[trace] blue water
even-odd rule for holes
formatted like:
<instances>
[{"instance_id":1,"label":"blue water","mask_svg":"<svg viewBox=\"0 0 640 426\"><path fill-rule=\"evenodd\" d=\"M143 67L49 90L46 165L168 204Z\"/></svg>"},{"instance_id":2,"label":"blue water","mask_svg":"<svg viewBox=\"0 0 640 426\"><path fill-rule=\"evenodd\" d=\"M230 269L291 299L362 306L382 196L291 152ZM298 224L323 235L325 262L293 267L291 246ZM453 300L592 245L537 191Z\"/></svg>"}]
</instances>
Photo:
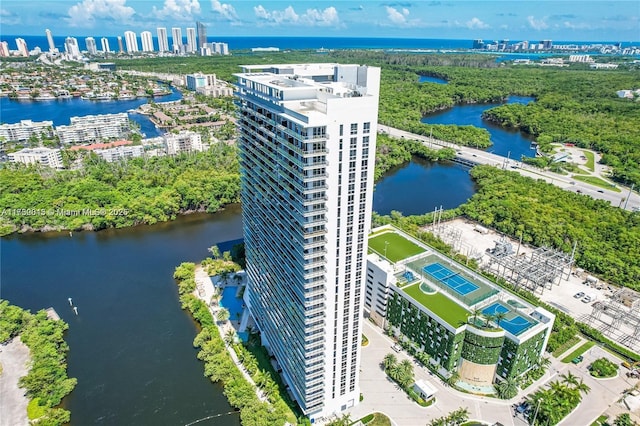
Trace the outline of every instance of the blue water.
<instances>
[{"instance_id":1,"label":"blue water","mask_svg":"<svg viewBox=\"0 0 640 426\"><path fill-rule=\"evenodd\" d=\"M3 123L14 123L28 119L36 121L43 121L48 120L53 121L54 125L69 125L71 116L80 116L119 113L134 109L147 102L147 98L139 98L131 100L92 101L75 98L64 100L38 101L23 101L13 100L6 97L0 97L0 108L1 114L0 118ZM129 118L141 125L141 131L148 137L160 136L163 132L157 128L146 116L139 114L129 114ZM167 102L181 99L182 95L178 90L171 88L172 94L153 98L154 102Z\"/></svg>"},{"instance_id":2,"label":"blue water","mask_svg":"<svg viewBox=\"0 0 640 426\"><path fill-rule=\"evenodd\" d=\"M235 297L238 290L238 286L226 286L222 292L222 297L220 301L220 305L228 310L230 314L230 320L234 321L239 319L242 314L244 304L241 298Z\"/></svg>"},{"instance_id":3,"label":"blue water","mask_svg":"<svg viewBox=\"0 0 640 426\"><path fill-rule=\"evenodd\" d=\"M440 84L448 84L447 80L435 77L421 75L419 78L419 82L421 83L426 82Z\"/></svg>"},{"instance_id":4,"label":"blue water","mask_svg":"<svg viewBox=\"0 0 640 426\"><path fill-rule=\"evenodd\" d=\"M373 211L386 216L393 210L399 211L404 215L418 215L433 212L435 208L441 206L445 209L455 208L468 200L476 191L475 185L468 172L469 169L461 165L449 162L430 162L415 157L411 162L393 169L384 175L375 185L375 190L373 196Z\"/></svg>"},{"instance_id":5,"label":"blue water","mask_svg":"<svg viewBox=\"0 0 640 426\"><path fill-rule=\"evenodd\" d=\"M485 128L490 134L490 138L493 144L487 151L506 157L519 160L523 156L531 157L535 156L535 150L531 150L531 142L533 138L517 130L509 130L492 124L482 119L482 113L486 110L503 104L497 103L491 103L489 104L467 104L457 105L452 108L425 116L421 121L427 124L444 124L471 125L481 128ZM506 103L513 103L528 104L536 99L530 97L510 96Z\"/></svg>"}]
</instances>

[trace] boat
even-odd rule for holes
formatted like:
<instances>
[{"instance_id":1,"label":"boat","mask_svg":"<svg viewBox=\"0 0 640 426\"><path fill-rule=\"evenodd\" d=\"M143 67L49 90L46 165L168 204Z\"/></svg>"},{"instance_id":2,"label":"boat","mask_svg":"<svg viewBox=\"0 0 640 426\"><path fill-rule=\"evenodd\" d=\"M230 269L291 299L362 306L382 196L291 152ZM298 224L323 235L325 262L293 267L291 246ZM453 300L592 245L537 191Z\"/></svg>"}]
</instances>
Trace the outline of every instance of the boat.
<instances>
[{"instance_id":1,"label":"boat","mask_svg":"<svg viewBox=\"0 0 640 426\"><path fill-rule=\"evenodd\" d=\"M49 93L44 93L35 97L34 99L39 101L56 100L57 98L53 95Z\"/></svg>"}]
</instances>

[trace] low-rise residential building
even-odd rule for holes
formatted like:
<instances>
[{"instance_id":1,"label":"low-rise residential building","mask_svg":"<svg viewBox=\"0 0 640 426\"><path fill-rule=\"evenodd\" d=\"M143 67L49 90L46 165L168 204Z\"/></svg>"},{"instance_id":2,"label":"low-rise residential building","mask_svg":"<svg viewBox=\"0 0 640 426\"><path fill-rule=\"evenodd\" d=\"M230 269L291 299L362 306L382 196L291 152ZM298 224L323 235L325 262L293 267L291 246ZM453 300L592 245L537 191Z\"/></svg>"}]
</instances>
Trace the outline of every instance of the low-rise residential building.
<instances>
[{"instance_id":1,"label":"low-rise residential building","mask_svg":"<svg viewBox=\"0 0 640 426\"><path fill-rule=\"evenodd\" d=\"M200 152L204 150L204 146L201 139L201 135L199 133L188 131L182 131L177 134L173 134L171 133L164 135L164 140L166 148L166 153L169 155L175 155L184 152Z\"/></svg>"},{"instance_id":2,"label":"low-rise residential building","mask_svg":"<svg viewBox=\"0 0 640 426\"><path fill-rule=\"evenodd\" d=\"M38 164L58 169L63 168L63 165L61 153L59 149L54 149L42 147L37 148L25 148L19 151L13 153L9 153L8 157L11 162L29 164Z\"/></svg>"},{"instance_id":3,"label":"low-rise residential building","mask_svg":"<svg viewBox=\"0 0 640 426\"><path fill-rule=\"evenodd\" d=\"M119 113L115 114L93 115L78 117L71 117L69 126L57 126L56 131L61 143L66 144L81 142L91 142L106 139L111 139L122 138L128 136L130 132L129 120L127 113Z\"/></svg>"},{"instance_id":4,"label":"low-rise residential building","mask_svg":"<svg viewBox=\"0 0 640 426\"><path fill-rule=\"evenodd\" d=\"M431 363L439 368L441 374L447 376L457 373L464 386L491 392L492 384L496 381L520 376L535 366L544 353L556 316L542 308L533 306L517 296L501 288L485 278L397 229L388 226L374 230L369 239L370 254L367 259L367 279L365 295L365 310L373 321L401 339L405 339L417 350L429 355Z\"/></svg>"},{"instance_id":5,"label":"low-rise residential building","mask_svg":"<svg viewBox=\"0 0 640 426\"><path fill-rule=\"evenodd\" d=\"M3 137L6 141L13 142L13 141L20 142L26 141L34 135L39 138L44 137L50 138L53 137L53 122L49 121L35 122L31 120L22 120L18 123L0 125L0 138Z\"/></svg>"},{"instance_id":6,"label":"low-rise residential building","mask_svg":"<svg viewBox=\"0 0 640 426\"><path fill-rule=\"evenodd\" d=\"M112 162L130 158L138 157L142 157L144 154L144 147L140 145L135 145L123 146L125 145L111 148L103 149L97 149L93 151L99 156L108 162Z\"/></svg>"}]
</instances>

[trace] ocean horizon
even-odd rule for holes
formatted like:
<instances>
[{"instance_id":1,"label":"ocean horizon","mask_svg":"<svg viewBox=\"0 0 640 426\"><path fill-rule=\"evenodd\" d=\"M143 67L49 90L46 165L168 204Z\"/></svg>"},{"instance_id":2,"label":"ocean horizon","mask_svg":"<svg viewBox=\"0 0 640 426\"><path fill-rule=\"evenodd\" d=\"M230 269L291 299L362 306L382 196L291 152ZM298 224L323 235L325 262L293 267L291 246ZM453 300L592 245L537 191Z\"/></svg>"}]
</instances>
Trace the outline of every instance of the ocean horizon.
<instances>
[{"instance_id":1,"label":"ocean horizon","mask_svg":"<svg viewBox=\"0 0 640 426\"><path fill-rule=\"evenodd\" d=\"M218 42L227 43L230 50L248 50L254 48L261 48L274 47L281 50L334 49L430 50L458 50L471 49L474 41L470 39L399 38L379 37L292 37L280 36L258 37L254 36L218 37L209 34L206 42ZM23 38L27 44L28 49L32 50L37 47L44 51L48 51L48 43L45 35L4 35L0 35L0 41L8 41L10 49L15 49L15 38ZM566 45L621 44L622 48L640 44L638 42L600 41L554 41L554 45ZM67 36L53 36L54 44L60 51L64 51L64 42ZM118 47L117 36L105 36L109 41L109 45L112 51L117 51ZM85 40L86 36L70 36L77 38L81 49L86 51ZM102 35L95 35L96 45L100 48ZM158 46L157 37L153 36L155 50ZM523 40L510 40L510 43L516 43ZM186 44L186 37L183 37L183 44ZM531 40L535 42L540 40Z\"/></svg>"}]
</instances>

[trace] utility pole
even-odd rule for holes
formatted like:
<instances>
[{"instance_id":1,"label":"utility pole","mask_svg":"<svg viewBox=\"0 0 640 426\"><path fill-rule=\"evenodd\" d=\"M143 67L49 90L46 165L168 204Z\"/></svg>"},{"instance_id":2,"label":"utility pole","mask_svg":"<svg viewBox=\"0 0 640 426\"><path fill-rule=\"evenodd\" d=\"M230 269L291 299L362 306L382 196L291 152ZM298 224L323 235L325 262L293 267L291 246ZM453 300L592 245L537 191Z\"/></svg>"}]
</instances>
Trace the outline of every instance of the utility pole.
<instances>
[{"instance_id":1,"label":"utility pole","mask_svg":"<svg viewBox=\"0 0 640 426\"><path fill-rule=\"evenodd\" d=\"M625 201L624 209L626 210L628 202L635 184L633 182L629 190L629 193L626 200Z\"/></svg>"}]
</instances>

